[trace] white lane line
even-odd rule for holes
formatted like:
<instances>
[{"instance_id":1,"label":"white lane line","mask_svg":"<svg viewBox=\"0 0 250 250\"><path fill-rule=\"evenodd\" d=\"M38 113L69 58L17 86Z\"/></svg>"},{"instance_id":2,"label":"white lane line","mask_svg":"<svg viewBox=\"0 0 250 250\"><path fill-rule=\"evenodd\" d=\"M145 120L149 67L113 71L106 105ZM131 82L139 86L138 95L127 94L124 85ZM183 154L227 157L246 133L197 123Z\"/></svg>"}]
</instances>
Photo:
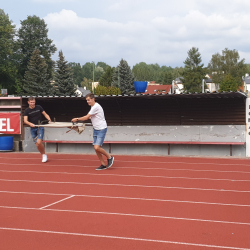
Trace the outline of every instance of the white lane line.
<instances>
[{"instance_id":1,"label":"white lane line","mask_svg":"<svg viewBox=\"0 0 250 250\"><path fill-rule=\"evenodd\" d=\"M127 169L146 170L154 170L171 171L175 171L194 172L203 172L222 173L233 173L246 174L250 174L250 172L242 171L231 171L217 170L199 169L180 169L162 168L155 168L157 167L152 168L134 167L122 167L118 166L120 167L114 167L111 169ZM64 163L63 167L78 168L90 168L92 169L96 166L92 166L74 165L65 165ZM9 165L18 166L26 166L39 167L39 164L33 165L35 164L18 164L8 163L8 167ZM58 165L46 164L46 167L58 167ZM1 163L0 164L1 166L1 164L5 166L7 164ZM4 171L5 170L0 170L0 171ZM19 172L23 172L25 171L21 171Z\"/></svg>"},{"instance_id":2,"label":"white lane line","mask_svg":"<svg viewBox=\"0 0 250 250\"><path fill-rule=\"evenodd\" d=\"M93 211L76 210L58 209L42 209L43 211L63 212L76 213L96 214L113 215L122 216L137 217L154 218L165 219L176 220L193 221L202 222L217 223L226 224L245 225L250 226L250 223L242 222L224 221L208 220L204 219L186 218L175 217L163 216L152 215L136 214L117 213L113 212ZM27 210L42 210L40 209L42 208L32 208L20 207L0 206L0 208L14 209Z\"/></svg>"},{"instance_id":3,"label":"white lane line","mask_svg":"<svg viewBox=\"0 0 250 250\"><path fill-rule=\"evenodd\" d=\"M56 202L50 204L42 207L38 209L40 209L40 210L51 206L59 203L66 200L71 198L75 196L76 195L72 195L68 197L67 197Z\"/></svg>"},{"instance_id":4,"label":"white lane line","mask_svg":"<svg viewBox=\"0 0 250 250\"><path fill-rule=\"evenodd\" d=\"M227 249L238 250L250 250L249 248L245 248L235 247L226 246L210 245L193 243L181 242L170 241L160 240L149 239L139 238L124 237L120 236L101 235L89 234L80 233L62 232L56 231L40 230L28 229L14 228L10 228L0 227L0 230L18 231L29 232L43 233L52 234L66 235L79 236L89 237L102 238L115 239L124 240L137 241L148 242L161 243L179 245L191 246L195 246L211 248Z\"/></svg>"},{"instance_id":5,"label":"white lane line","mask_svg":"<svg viewBox=\"0 0 250 250\"><path fill-rule=\"evenodd\" d=\"M172 179L178 179L195 180L199 180L218 181L222 181L239 182L250 182L250 180L232 179L223 179L205 178L188 177L182 176L184 177L174 176L156 176L138 175L119 174L102 173L103 176L111 176L128 177L132 177L149 178L153 178ZM72 175L76 174L98 176L100 176L100 174L96 173L79 173L61 172L50 172L32 171L18 171L0 170L0 172L16 172L20 173L24 172L33 173L43 173L50 174L48 173L59 174L72 174Z\"/></svg>"},{"instance_id":6,"label":"white lane line","mask_svg":"<svg viewBox=\"0 0 250 250\"><path fill-rule=\"evenodd\" d=\"M4 179L0 179L0 181L13 182L20 182L39 183L43 183L62 184L66 184L85 185L89 185L108 186L112 186L129 187L133 187L150 188L169 189L174 189L189 190L206 191L225 192L244 193L250 193L250 191L246 190L240 191L242 190L235 190L217 189L213 189L193 188L181 187L161 186L154 186L140 185L128 184L124 184L104 183L92 183L74 182L70 182L50 181L44 181L24 180L16 180Z\"/></svg>"},{"instance_id":7,"label":"white lane line","mask_svg":"<svg viewBox=\"0 0 250 250\"><path fill-rule=\"evenodd\" d=\"M133 197L124 197L110 196L90 195L76 195L76 194L73 196L78 197L82 197L97 198L116 199L132 200L151 201L163 202L182 203L194 204L211 205L226 206L245 207L250 207L250 205L237 204L217 203L204 202L194 201L174 200L158 199L149 198L145 198L137 197L139 198ZM60 196L58 195L65 196L69 196L73 194L66 194L46 193L42 193L24 192L4 191L0 191L0 193L7 193L22 194L41 195L53 195Z\"/></svg>"},{"instance_id":8,"label":"white lane line","mask_svg":"<svg viewBox=\"0 0 250 250\"><path fill-rule=\"evenodd\" d=\"M226 166L246 166L250 167L250 161L249 159L249 164L241 164L237 163L233 164L220 163L210 162L202 162L198 163L190 162L179 162L173 161L175 162L166 161L162 162L152 161L145 161L139 160L141 161L136 161L120 160L116 159L115 162L119 162L124 163L122 162L129 163L144 163L163 164L179 164L198 165L207 165ZM89 159L82 158L78 159L71 159L67 158L63 159L53 159L53 158L49 160L52 161L88 161L99 162L99 160ZM32 160L30 159L36 160L40 160L40 158L12 158L14 159L27 160ZM11 159L8 157L0 157L0 158L7 159ZM228 160L228 158L223 159L226 160Z\"/></svg>"},{"instance_id":9,"label":"white lane line","mask_svg":"<svg viewBox=\"0 0 250 250\"><path fill-rule=\"evenodd\" d=\"M180 169L174 168L176 169L170 168L148 167L149 168L141 167L122 167L118 166L120 167L113 167L113 169L129 169L148 170L154 170L173 171L181 171L200 172L206 172L225 173L235 173L246 174L250 174L250 172L242 171L236 171L218 170L200 169ZM36 166L36 168L39 164L38 165L30 164L26 164L4 163L0 163L0 165L7 165L5 164L16 166ZM64 163L63 167L67 167L88 168L92 168L92 169L96 166L92 166L74 165L65 165ZM45 165L48 167L58 167L58 165L48 164ZM3 171L2 169L1 171Z\"/></svg>"}]
</instances>

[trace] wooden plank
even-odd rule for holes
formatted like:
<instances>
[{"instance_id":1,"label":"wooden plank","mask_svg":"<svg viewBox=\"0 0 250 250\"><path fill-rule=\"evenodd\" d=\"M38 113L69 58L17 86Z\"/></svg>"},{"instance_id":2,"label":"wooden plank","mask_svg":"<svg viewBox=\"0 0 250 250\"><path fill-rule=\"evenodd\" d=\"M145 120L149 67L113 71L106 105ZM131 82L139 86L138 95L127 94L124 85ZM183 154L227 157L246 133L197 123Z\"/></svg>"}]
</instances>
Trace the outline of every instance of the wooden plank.
<instances>
[{"instance_id":1,"label":"wooden plank","mask_svg":"<svg viewBox=\"0 0 250 250\"><path fill-rule=\"evenodd\" d=\"M10 106L6 105L2 105L1 104L0 109L21 109L21 105L16 105Z\"/></svg>"},{"instance_id":2,"label":"wooden plank","mask_svg":"<svg viewBox=\"0 0 250 250\"><path fill-rule=\"evenodd\" d=\"M193 141L104 141L105 144L109 143L112 144L187 144L191 145L194 144L213 145L243 145L246 143L244 142L211 142ZM49 140L45 140L42 142L51 143L66 143L71 144L69 143L84 144L88 144L88 143L92 144L92 141L57 141Z\"/></svg>"}]
</instances>

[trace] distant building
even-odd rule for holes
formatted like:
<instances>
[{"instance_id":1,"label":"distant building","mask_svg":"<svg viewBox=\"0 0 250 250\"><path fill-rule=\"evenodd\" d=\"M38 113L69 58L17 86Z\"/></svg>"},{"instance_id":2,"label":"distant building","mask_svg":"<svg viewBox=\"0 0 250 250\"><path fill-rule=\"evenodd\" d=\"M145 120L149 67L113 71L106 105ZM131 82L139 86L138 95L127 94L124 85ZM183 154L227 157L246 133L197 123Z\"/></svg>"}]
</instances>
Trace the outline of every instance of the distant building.
<instances>
[{"instance_id":1,"label":"distant building","mask_svg":"<svg viewBox=\"0 0 250 250\"><path fill-rule=\"evenodd\" d=\"M156 81L151 81L147 83L149 84L147 85L161 85L159 84L154 82Z\"/></svg>"},{"instance_id":2,"label":"distant building","mask_svg":"<svg viewBox=\"0 0 250 250\"><path fill-rule=\"evenodd\" d=\"M148 85L145 93L142 94L158 94L162 93L166 94L171 93L171 91L172 85L159 85L161 84L157 85L156 84L152 85Z\"/></svg>"},{"instance_id":3,"label":"distant building","mask_svg":"<svg viewBox=\"0 0 250 250\"><path fill-rule=\"evenodd\" d=\"M182 81L183 77L179 77L175 79L174 82L174 93L176 94L180 94L184 92L184 87Z\"/></svg>"},{"instance_id":4,"label":"distant building","mask_svg":"<svg viewBox=\"0 0 250 250\"><path fill-rule=\"evenodd\" d=\"M90 90L86 90L86 87L77 87L77 90L75 92L76 95L80 97L84 97L85 96L89 93L91 93L91 91Z\"/></svg>"},{"instance_id":5,"label":"distant building","mask_svg":"<svg viewBox=\"0 0 250 250\"><path fill-rule=\"evenodd\" d=\"M242 76L243 84L243 92L250 92L250 77L248 73L243 77Z\"/></svg>"},{"instance_id":6,"label":"distant building","mask_svg":"<svg viewBox=\"0 0 250 250\"><path fill-rule=\"evenodd\" d=\"M207 78L206 80L205 78L205 82L207 86L207 90L206 88L205 91L214 92L214 91L218 91L218 88L215 83L214 84L211 78Z\"/></svg>"}]
</instances>

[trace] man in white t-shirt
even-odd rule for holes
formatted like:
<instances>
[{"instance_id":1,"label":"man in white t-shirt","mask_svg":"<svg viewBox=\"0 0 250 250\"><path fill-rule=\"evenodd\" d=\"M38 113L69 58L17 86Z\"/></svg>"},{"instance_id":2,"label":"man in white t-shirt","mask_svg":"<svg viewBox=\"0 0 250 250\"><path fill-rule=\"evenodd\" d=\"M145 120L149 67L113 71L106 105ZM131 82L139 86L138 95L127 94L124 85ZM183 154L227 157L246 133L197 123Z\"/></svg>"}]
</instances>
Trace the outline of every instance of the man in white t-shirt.
<instances>
[{"instance_id":1,"label":"man in white t-shirt","mask_svg":"<svg viewBox=\"0 0 250 250\"><path fill-rule=\"evenodd\" d=\"M84 121L90 119L92 123L93 127L93 144L97 155L101 162L101 166L96 169L97 170L102 170L111 167L114 161L114 157L109 154L102 148L101 147L103 144L107 130L107 124L105 119L104 112L100 104L98 104L95 100L94 94L90 93L85 96L87 102L91 107L89 113L85 116L78 118L74 118L73 117L72 122ZM108 164L107 166L102 156L103 154L107 157Z\"/></svg>"}]
</instances>

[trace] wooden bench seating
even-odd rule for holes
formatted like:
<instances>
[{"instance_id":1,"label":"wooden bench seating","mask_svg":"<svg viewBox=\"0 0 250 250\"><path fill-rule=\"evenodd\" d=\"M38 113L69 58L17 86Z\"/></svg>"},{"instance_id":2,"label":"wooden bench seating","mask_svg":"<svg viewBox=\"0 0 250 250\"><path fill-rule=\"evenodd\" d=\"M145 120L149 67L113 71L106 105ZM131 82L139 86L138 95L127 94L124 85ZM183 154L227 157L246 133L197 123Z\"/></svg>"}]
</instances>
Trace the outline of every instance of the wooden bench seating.
<instances>
[{"instance_id":1,"label":"wooden bench seating","mask_svg":"<svg viewBox=\"0 0 250 250\"><path fill-rule=\"evenodd\" d=\"M230 147L230 156L232 156L232 146L235 145L245 145L245 142L210 142L192 141L104 141L104 144L109 144L109 153L111 153L111 145L114 144L167 144L168 146L168 155L170 155L170 145L173 144L177 144L196 145L229 145ZM49 140L45 140L42 142L48 143L52 143L56 144L56 152L58 152L58 144L92 144L92 141L65 141Z\"/></svg>"}]
</instances>

